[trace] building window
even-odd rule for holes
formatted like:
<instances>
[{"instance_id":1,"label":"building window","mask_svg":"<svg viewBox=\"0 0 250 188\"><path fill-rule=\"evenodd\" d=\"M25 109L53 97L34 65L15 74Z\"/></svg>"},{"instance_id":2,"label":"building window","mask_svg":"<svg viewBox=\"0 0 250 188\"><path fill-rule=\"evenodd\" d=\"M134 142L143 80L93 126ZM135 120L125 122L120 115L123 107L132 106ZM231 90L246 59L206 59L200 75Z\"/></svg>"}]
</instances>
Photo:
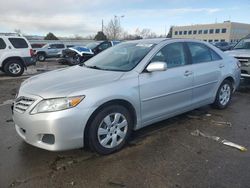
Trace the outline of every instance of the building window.
<instances>
[{"instance_id":1,"label":"building window","mask_svg":"<svg viewBox=\"0 0 250 188\"><path fill-rule=\"evenodd\" d=\"M213 42L213 40L211 39L209 40L207 41L209 42Z\"/></svg>"},{"instance_id":2,"label":"building window","mask_svg":"<svg viewBox=\"0 0 250 188\"><path fill-rule=\"evenodd\" d=\"M197 34L197 30L194 30L193 33L195 36Z\"/></svg>"},{"instance_id":3,"label":"building window","mask_svg":"<svg viewBox=\"0 0 250 188\"><path fill-rule=\"evenodd\" d=\"M182 35L182 31L179 31L179 35Z\"/></svg>"},{"instance_id":4,"label":"building window","mask_svg":"<svg viewBox=\"0 0 250 188\"><path fill-rule=\"evenodd\" d=\"M207 40L203 40L206 42L207 42Z\"/></svg>"},{"instance_id":5,"label":"building window","mask_svg":"<svg viewBox=\"0 0 250 188\"><path fill-rule=\"evenodd\" d=\"M219 42L219 40L217 39L215 40L213 41L215 42Z\"/></svg>"},{"instance_id":6,"label":"building window","mask_svg":"<svg viewBox=\"0 0 250 188\"><path fill-rule=\"evenodd\" d=\"M198 34L202 34L202 30L200 30L199 29Z\"/></svg>"},{"instance_id":7,"label":"building window","mask_svg":"<svg viewBox=\"0 0 250 188\"><path fill-rule=\"evenodd\" d=\"M222 30L222 33L226 33L227 31L226 27L225 29L224 27Z\"/></svg>"},{"instance_id":8,"label":"building window","mask_svg":"<svg viewBox=\"0 0 250 188\"><path fill-rule=\"evenodd\" d=\"M208 34L208 30L204 30L204 34Z\"/></svg>"},{"instance_id":9,"label":"building window","mask_svg":"<svg viewBox=\"0 0 250 188\"><path fill-rule=\"evenodd\" d=\"M225 42L225 39L221 39L220 41L223 42Z\"/></svg>"},{"instance_id":10,"label":"building window","mask_svg":"<svg viewBox=\"0 0 250 188\"><path fill-rule=\"evenodd\" d=\"M184 31L184 35L188 34L187 33L187 31Z\"/></svg>"},{"instance_id":11,"label":"building window","mask_svg":"<svg viewBox=\"0 0 250 188\"><path fill-rule=\"evenodd\" d=\"M175 35L178 35L178 31L175 31Z\"/></svg>"},{"instance_id":12,"label":"building window","mask_svg":"<svg viewBox=\"0 0 250 188\"><path fill-rule=\"evenodd\" d=\"M220 29L216 29L215 32L215 33L219 34L217 33L220 33Z\"/></svg>"},{"instance_id":13,"label":"building window","mask_svg":"<svg viewBox=\"0 0 250 188\"><path fill-rule=\"evenodd\" d=\"M189 29L188 34L191 35L192 33L191 29L190 31Z\"/></svg>"},{"instance_id":14,"label":"building window","mask_svg":"<svg viewBox=\"0 0 250 188\"><path fill-rule=\"evenodd\" d=\"M209 32L211 34L215 33L214 32L214 29L210 29Z\"/></svg>"}]
</instances>

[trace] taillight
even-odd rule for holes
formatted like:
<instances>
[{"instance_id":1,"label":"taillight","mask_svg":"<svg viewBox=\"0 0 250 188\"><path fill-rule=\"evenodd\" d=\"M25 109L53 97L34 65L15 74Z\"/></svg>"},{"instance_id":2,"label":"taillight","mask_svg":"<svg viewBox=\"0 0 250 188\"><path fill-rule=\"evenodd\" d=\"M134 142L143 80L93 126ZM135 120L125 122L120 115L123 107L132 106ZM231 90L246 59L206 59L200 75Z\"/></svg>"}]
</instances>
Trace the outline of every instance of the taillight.
<instances>
[{"instance_id":1,"label":"taillight","mask_svg":"<svg viewBox=\"0 0 250 188\"><path fill-rule=\"evenodd\" d=\"M35 55L33 49L30 49L30 56L33 57Z\"/></svg>"}]
</instances>

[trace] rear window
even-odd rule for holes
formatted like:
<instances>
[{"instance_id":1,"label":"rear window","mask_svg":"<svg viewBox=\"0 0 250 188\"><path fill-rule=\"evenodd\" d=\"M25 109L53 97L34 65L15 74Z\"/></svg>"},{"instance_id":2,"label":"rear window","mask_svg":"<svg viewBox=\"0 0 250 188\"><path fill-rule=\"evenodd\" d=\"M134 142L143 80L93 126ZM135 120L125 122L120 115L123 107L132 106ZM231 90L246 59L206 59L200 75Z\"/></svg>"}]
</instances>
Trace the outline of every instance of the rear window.
<instances>
[{"instance_id":1,"label":"rear window","mask_svg":"<svg viewBox=\"0 0 250 188\"><path fill-rule=\"evenodd\" d=\"M208 47L206 45L198 43L188 43L188 45L192 58L193 63L195 64L205 62L216 61L222 59L218 54Z\"/></svg>"},{"instance_id":2,"label":"rear window","mask_svg":"<svg viewBox=\"0 0 250 188\"><path fill-rule=\"evenodd\" d=\"M28 44L27 43L24 39L20 38L9 38L10 43L14 46L14 48L20 49L23 48L28 48Z\"/></svg>"},{"instance_id":3,"label":"rear window","mask_svg":"<svg viewBox=\"0 0 250 188\"><path fill-rule=\"evenodd\" d=\"M51 44L50 47L54 49L60 49L65 48L64 44Z\"/></svg>"},{"instance_id":4,"label":"rear window","mask_svg":"<svg viewBox=\"0 0 250 188\"><path fill-rule=\"evenodd\" d=\"M1 37L0 40L0 49L5 49L6 47L6 45L3 39Z\"/></svg>"}]
</instances>

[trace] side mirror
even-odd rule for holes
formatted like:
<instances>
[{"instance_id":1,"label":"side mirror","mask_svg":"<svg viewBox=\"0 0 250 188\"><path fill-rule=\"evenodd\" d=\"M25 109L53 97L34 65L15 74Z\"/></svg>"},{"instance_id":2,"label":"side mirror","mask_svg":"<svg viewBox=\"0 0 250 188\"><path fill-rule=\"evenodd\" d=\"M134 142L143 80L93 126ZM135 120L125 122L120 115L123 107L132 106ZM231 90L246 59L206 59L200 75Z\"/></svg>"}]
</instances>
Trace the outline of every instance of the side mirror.
<instances>
[{"instance_id":1,"label":"side mirror","mask_svg":"<svg viewBox=\"0 0 250 188\"><path fill-rule=\"evenodd\" d=\"M148 65L146 69L148 72L163 71L167 70L167 64L164 62L159 62L161 61L157 62L152 62Z\"/></svg>"}]
</instances>

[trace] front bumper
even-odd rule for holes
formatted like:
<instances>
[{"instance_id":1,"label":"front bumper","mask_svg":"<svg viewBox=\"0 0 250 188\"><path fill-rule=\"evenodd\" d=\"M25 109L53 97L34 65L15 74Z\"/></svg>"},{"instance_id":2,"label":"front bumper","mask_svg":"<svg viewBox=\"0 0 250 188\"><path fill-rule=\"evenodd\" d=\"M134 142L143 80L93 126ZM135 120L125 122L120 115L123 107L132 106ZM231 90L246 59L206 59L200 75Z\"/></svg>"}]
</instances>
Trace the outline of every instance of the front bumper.
<instances>
[{"instance_id":1,"label":"front bumper","mask_svg":"<svg viewBox=\"0 0 250 188\"><path fill-rule=\"evenodd\" d=\"M61 111L54 112L48 113L42 113L31 115L30 114L31 109L43 98L38 98L34 104L33 104L23 113L13 110L13 119L15 123L15 127L17 132L22 139L26 142L34 146L44 149L52 151L58 151L71 149L80 148L84 146L84 129L90 114L88 109L84 109L77 106L77 107Z\"/></svg>"}]
</instances>

